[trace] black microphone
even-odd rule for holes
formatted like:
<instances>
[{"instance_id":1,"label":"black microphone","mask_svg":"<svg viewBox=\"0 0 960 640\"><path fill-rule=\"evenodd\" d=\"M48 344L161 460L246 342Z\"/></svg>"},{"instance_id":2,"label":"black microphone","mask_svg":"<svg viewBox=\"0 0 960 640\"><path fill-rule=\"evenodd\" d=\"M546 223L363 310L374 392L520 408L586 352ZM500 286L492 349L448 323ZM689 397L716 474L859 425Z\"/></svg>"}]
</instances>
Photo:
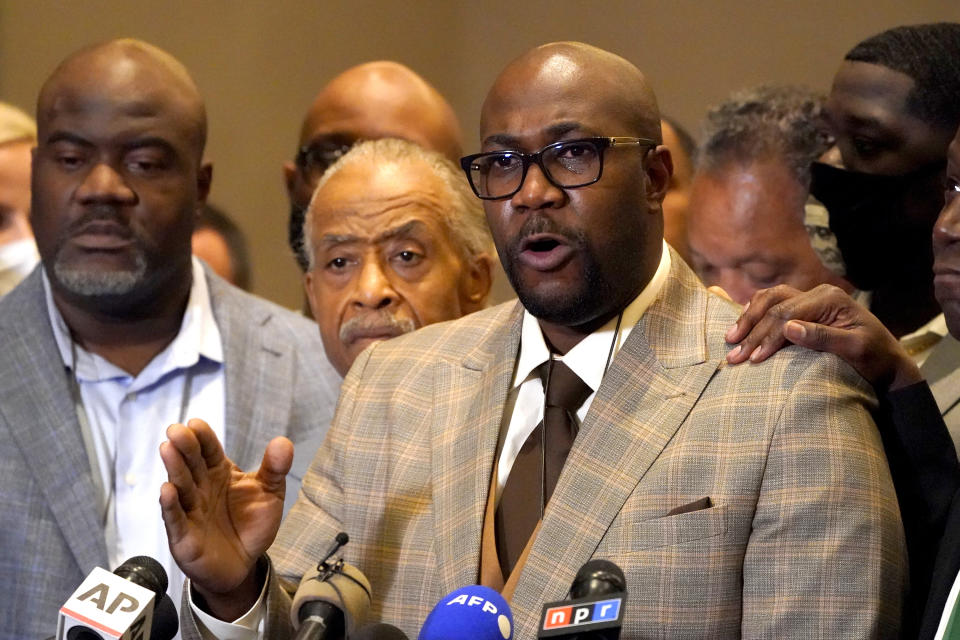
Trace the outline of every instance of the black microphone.
<instances>
[{"instance_id":1,"label":"black microphone","mask_svg":"<svg viewBox=\"0 0 960 640\"><path fill-rule=\"evenodd\" d=\"M354 634L350 636L350 640L410 640L404 632L393 625L382 623L368 624L361 628Z\"/></svg>"},{"instance_id":2,"label":"black microphone","mask_svg":"<svg viewBox=\"0 0 960 640\"><path fill-rule=\"evenodd\" d=\"M541 615L537 638L561 638L565 640L619 640L627 594L625 577L621 569L611 561L603 559L593 559L583 565L572 582L569 594L571 599L545 604Z\"/></svg>"},{"instance_id":3,"label":"black microphone","mask_svg":"<svg viewBox=\"0 0 960 640\"><path fill-rule=\"evenodd\" d=\"M350 636L353 630L362 623L369 609L371 600L369 581L359 570L340 559L330 560L339 548L349 541L347 534L340 532L319 564L304 575L294 596L291 611L291 620L297 632L294 640L341 640Z\"/></svg>"},{"instance_id":4,"label":"black microphone","mask_svg":"<svg viewBox=\"0 0 960 640\"><path fill-rule=\"evenodd\" d=\"M106 638L134 638L145 640L169 640L176 635L179 625L178 616L172 601L166 594L168 584L165 570L155 559L145 556L137 556L124 562L112 573L97 566L61 608L56 636L57 640L100 640Z\"/></svg>"}]
</instances>

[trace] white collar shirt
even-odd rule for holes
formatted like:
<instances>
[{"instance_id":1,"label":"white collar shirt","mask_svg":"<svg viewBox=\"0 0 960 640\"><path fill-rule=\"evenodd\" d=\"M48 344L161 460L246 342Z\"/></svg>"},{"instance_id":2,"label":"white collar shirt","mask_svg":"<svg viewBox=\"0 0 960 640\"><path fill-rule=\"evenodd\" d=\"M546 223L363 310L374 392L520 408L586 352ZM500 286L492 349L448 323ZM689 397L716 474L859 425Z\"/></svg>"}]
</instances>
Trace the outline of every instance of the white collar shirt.
<instances>
[{"instance_id":1,"label":"white collar shirt","mask_svg":"<svg viewBox=\"0 0 960 640\"><path fill-rule=\"evenodd\" d=\"M205 271L197 259L193 257L191 290L179 331L171 343L152 359L138 375L133 376L96 354L90 353L72 341L68 327L54 303L46 273L42 276L47 308L56 343L68 374L77 379L84 411L94 446L100 480L107 508L104 520L104 532L111 571L130 556L147 555L159 561L167 571L169 582L168 592L179 609L184 576L171 557L159 506L160 485L168 479L158 451L168 425L180 421L183 399L187 397L186 418L202 416L211 426L222 443L225 435L225 404L224 354L220 333L213 314ZM73 360L73 348L77 350L75 367Z\"/></svg>"}]
</instances>

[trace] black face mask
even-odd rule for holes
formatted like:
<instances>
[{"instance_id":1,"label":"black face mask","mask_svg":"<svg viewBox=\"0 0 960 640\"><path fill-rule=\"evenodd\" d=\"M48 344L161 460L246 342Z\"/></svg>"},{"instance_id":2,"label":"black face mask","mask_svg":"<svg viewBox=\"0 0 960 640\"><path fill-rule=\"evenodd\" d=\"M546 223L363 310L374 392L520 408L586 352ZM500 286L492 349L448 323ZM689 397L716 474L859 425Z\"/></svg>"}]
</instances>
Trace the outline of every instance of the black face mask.
<instances>
[{"instance_id":1,"label":"black face mask","mask_svg":"<svg viewBox=\"0 0 960 640\"><path fill-rule=\"evenodd\" d=\"M306 272L309 266L306 254L303 245L303 225L305 218L305 209L301 208L295 204L291 204L291 209L288 224L288 242L301 269L301 271Z\"/></svg>"},{"instance_id":2,"label":"black face mask","mask_svg":"<svg viewBox=\"0 0 960 640\"><path fill-rule=\"evenodd\" d=\"M817 162L811 166L811 192L829 211L830 224L846 266L846 278L859 289L873 290L918 269L918 265L932 265L932 228L943 203L942 195L933 178L945 169L945 161L929 165L908 174L892 176L861 173L838 168Z\"/></svg>"}]
</instances>

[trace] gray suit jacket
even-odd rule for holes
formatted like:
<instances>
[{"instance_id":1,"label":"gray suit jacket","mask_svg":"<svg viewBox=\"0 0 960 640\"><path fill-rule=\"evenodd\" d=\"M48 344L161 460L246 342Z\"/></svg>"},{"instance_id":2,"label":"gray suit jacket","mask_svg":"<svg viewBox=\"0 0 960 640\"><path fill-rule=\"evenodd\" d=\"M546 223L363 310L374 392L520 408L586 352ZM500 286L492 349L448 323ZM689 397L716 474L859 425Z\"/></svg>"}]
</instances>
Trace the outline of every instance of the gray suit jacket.
<instances>
[{"instance_id":1,"label":"gray suit jacket","mask_svg":"<svg viewBox=\"0 0 960 640\"><path fill-rule=\"evenodd\" d=\"M94 487L64 369L48 320L39 268L25 281L0 301L0 516L3 520L0 531L0 639L46 638L55 632L58 609L94 566L107 566L107 548L97 515ZM269 439L284 434L296 443L318 439L317 426L330 424L341 380L325 357L316 325L295 313L240 291L206 270L211 302L224 347L226 406L226 452L240 467L255 468ZM287 488L295 495L297 486Z\"/></svg>"},{"instance_id":2,"label":"gray suit jacket","mask_svg":"<svg viewBox=\"0 0 960 640\"><path fill-rule=\"evenodd\" d=\"M582 424L511 600L518 638L534 638L542 603L563 599L578 568L592 557L610 558L625 570L629 595L622 638L854 638L896 637L904 588L905 555L898 506L879 438L867 410L874 403L868 386L836 357L789 347L761 365L724 366L724 332L737 316L736 307L708 293L678 257L666 285L615 357ZM504 408L520 341L521 307L507 304L376 345L359 356L344 384L337 416L304 481L301 497L284 523L270 554L280 579L270 584L268 638L288 635L285 591L321 556L338 530L350 533L344 556L367 575L373 587L373 617L397 625L413 638L441 595L478 579L483 516ZM671 510L709 496L711 507L671 516Z\"/></svg>"}]
</instances>

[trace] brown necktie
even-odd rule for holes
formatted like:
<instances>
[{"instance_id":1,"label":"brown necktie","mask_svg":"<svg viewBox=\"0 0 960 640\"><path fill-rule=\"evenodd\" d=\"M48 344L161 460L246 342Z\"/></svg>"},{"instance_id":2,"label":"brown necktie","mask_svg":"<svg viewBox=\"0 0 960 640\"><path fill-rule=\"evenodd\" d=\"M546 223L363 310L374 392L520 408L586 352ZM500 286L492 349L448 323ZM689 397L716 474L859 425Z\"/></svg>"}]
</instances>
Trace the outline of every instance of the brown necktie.
<instances>
[{"instance_id":1,"label":"brown necktie","mask_svg":"<svg viewBox=\"0 0 960 640\"><path fill-rule=\"evenodd\" d=\"M509 576L536 526L551 496L578 431L577 410L593 390L561 361L551 359L547 368L546 395L543 421L534 429L519 451L503 489L495 517L497 551L504 579Z\"/></svg>"}]
</instances>

